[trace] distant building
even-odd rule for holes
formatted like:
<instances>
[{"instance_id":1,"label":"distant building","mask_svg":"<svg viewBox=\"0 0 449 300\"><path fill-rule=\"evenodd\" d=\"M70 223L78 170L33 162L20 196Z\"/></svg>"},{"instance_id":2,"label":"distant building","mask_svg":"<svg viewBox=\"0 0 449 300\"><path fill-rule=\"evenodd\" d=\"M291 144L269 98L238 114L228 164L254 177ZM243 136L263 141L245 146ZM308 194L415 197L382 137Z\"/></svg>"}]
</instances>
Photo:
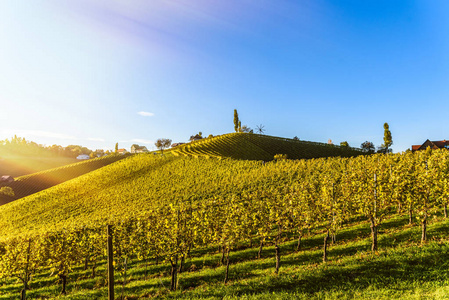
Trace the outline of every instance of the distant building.
<instances>
[{"instance_id":1,"label":"distant building","mask_svg":"<svg viewBox=\"0 0 449 300\"><path fill-rule=\"evenodd\" d=\"M12 176L8 175L4 175L0 177L0 182L3 183L9 183L14 182L14 178Z\"/></svg>"},{"instance_id":2,"label":"distant building","mask_svg":"<svg viewBox=\"0 0 449 300\"><path fill-rule=\"evenodd\" d=\"M140 146L136 144L133 144L131 147L131 151L129 152L134 153L144 153L149 152L145 146Z\"/></svg>"},{"instance_id":3,"label":"distant building","mask_svg":"<svg viewBox=\"0 0 449 300\"><path fill-rule=\"evenodd\" d=\"M124 148L116 150L118 151L118 154L122 154L122 155L127 153L128 151L125 149Z\"/></svg>"},{"instance_id":4,"label":"distant building","mask_svg":"<svg viewBox=\"0 0 449 300\"><path fill-rule=\"evenodd\" d=\"M428 139L421 145L412 145L412 151L425 150L429 147L432 149L449 149L449 141L444 140L440 141L431 141Z\"/></svg>"},{"instance_id":5,"label":"distant building","mask_svg":"<svg viewBox=\"0 0 449 300\"><path fill-rule=\"evenodd\" d=\"M198 134L194 135L196 136L191 136L190 139L190 141L196 141L204 138Z\"/></svg>"},{"instance_id":6,"label":"distant building","mask_svg":"<svg viewBox=\"0 0 449 300\"><path fill-rule=\"evenodd\" d=\"M82 155L78 155L76 158L76 159L81 160L85 160L90 159L90 156L85 154L80 154Z\"/></svg>"},{"instance_id":7,"label":"distant building","mask_svg":"<svg viewBox=\"0 0 449 300\"><path fill-rule=\"evenodd\" d=\"M181 142L180 142L178 143L173 143L171 146L172 148L178 146L183 145L181 144L186 144Z\"/></svg>"}]
</instances>

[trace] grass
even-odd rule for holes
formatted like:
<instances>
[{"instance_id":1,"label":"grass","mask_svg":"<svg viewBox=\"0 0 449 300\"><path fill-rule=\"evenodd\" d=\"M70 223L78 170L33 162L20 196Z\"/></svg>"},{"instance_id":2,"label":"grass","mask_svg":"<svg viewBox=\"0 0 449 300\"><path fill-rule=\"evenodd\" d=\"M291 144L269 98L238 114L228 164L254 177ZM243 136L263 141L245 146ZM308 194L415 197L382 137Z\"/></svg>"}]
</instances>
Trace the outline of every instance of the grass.
<instances>
[{"instance_id":1,"label":"grass","mask_svg":"<svg viewBox=\"0 0 449 300\"><path fill-rule=\"evenodd\" d=\"M293 239L286 240L281 247L281 267L279 276L274 273L275 260L273 246L264 247L261 260L256 258L258 247L250 248L243 247L230 253L230 280L227 284L223 283L225 267L219 265L221 254L211 248L194 250L186 262L185 271L179 275L179 288L175 293L168 290L170 283L169 265L163 264L155 265L153 261L149 266L143 261L131 260L126 276L126 285L122 287L123 275L116 271L116 298L121 299L122 290L125 299L161 298L172 299L355 299L449 299L449 244L446 239L449 228L449 221L438 217L429 226L429 241L420 245L420 226L408 226L407 217L396 216L383 223L379 238L379 251L375 253L370 252L369 226L367 222L355 221L338 232L336 244L330 246L328 263L322 263L322 253L321 246L324 234L320 232L303 239L303 249L299 252L293 251L297 242ZM56 285L56 278L44 270L33 278L28 295L30 299L107 299L106 273L104 260L97 269L97 276L91 279L90 270L83 270L81 265L75 268L68 278L68 295L59 295L60 286ZM0 292L0 299L9 299L16 298L22 286L13 280L1 283Z\"/></svg>"}]
</instances>

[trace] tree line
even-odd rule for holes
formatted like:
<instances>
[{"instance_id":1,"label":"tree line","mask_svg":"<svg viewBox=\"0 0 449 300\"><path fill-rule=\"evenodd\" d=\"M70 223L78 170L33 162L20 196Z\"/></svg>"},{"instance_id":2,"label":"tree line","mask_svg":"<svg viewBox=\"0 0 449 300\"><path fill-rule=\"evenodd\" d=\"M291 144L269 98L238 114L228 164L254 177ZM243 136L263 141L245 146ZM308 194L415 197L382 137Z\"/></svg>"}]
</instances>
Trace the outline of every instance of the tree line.
<instances>
[{"instance_id":1,"label":"tree line","mask_svg":"<svg viewBox=\"0 0 449 300\"><path fill-rule=\"evenodd\" d=\"M97 150L93 151L85 147L78 145L69 145L65 147L55 144L50 146L46 146L26 139L15 135L15 136L9 139L0 140L0 155L8 155L39 156L53 157L55 156L75 158L80 155L83 154L93 157L101 156L105 154L111 154L110 151Z\"/></svg>"}]
</instances>

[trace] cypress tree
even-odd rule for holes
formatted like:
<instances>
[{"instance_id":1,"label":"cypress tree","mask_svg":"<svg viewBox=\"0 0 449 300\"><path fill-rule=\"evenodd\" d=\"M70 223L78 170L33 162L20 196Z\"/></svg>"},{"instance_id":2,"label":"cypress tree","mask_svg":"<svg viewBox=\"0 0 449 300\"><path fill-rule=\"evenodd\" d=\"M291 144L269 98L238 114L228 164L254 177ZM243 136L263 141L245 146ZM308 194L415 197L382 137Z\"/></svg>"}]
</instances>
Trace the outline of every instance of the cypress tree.
<instances>
[{"instance_id":1,"label":"cypress tree","mask_svg":"<svg viewBox=\"0 0 449 300\"><path fill-rule=\"evenodd\" d=\"M385 153L389 153L388 152L389 147L393 144L391 132L390 132L388 123L384 123L384 142L383 146L385 149Z\"/></svg>"},{"instance_id":2,"label":"cypress tree","mask_svg":"<svg viewBox=\"0 0 449 300\"><path fill-rule=\"evenodd\" d=\"M234 109L234 126L235 132L238 132L239 126L239 119L238 114L236 109Z\"/></svg>"}]
</instances>

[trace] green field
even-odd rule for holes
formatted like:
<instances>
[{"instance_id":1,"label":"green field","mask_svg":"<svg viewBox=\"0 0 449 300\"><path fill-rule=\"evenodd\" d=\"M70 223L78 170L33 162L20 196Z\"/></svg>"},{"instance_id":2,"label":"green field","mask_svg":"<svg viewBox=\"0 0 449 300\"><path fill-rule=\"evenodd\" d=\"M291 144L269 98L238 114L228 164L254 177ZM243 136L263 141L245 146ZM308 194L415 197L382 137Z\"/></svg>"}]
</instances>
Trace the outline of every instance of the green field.
<instances>
[{"instance_id":1,"label":"green field","mask_svg":"<svg viewBox=\"0 0 449 300\"><path fill-rule=\"evenodd\" d=\"M77 161L77 162L30 174L16 177L14 182L0 184L0 188L7 186L11 188L15 195L7 195L0 193L0 205L19 199L49 188L56 185L85 174L124 158L124 156L116 155L111 155L104 157L82 161ZM53 161L50 158L49 161Z\"/></svg>"},{"instance_id":2,"label":"green field","mask_svg":"<svg viewBox=\"0 0 449 300\"><path fill-rule=\"evenodd\" d=\"M146 154L134 155L42 191L0 207L0 272L1 276L0 299L16 298L23 286L19 279L26 270L33 273L27 294L30 298L107 299L106 258L106 224L113 224L116 296L131 299L154 297L194 299L264 299L268 298L287 299L389 299L396 298L419 299L447 299L449 248L447 233L449 226L443 210L449 198L449 153L444 150L397 154L270 161L217 158L207 155L180 155L175 149L162 155ZM59 295L62 281L67 282L66 295ZM224 283L227 268L228 280Z\"/></svg>"}]
</instances>

